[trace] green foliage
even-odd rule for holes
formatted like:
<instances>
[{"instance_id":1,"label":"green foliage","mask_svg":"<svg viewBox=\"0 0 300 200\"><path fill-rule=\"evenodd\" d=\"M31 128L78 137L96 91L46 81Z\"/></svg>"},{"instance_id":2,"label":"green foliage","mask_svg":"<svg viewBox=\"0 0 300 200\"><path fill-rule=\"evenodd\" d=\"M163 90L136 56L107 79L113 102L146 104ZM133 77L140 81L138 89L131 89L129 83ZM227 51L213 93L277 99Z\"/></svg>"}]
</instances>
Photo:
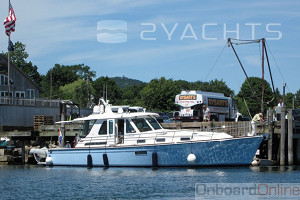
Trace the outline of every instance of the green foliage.
<instances>
[{"instance_id":1,"label":"green foliage","mask_svg":"<svg viewBox=\"0 0 300 200\"><path fill-rule=\"evenodd\" d=\"M134 79L132 79L122 76L124 77L114 77L111 79L115 80L115 81L120 88L123 89L127 88L128 87L135 86L139 86L144 84L144 82Z\"/></svg>"},{"instance_id":2,"label":"green foliage","mask_svg":"<svg viewBox=\"0 0 300 200\"><path fill-rule=\"evenodd\" d=\"M295 108L300 109L300 89L296 92L295 97Z\"/></svg>"},{"instance_id":3,"label":"green foliage","mask_svg":"<svg viewBox=\"0 0 300 200\"><path fill-rule=\"evenodd\" d=\"M200 84L200 88L199 89L203 91L212 92L222 93L226 96L229 97L234 95L234 91L229 88L223 80L218 81L220 80L215 79L208 82L204 82Z\"/></svg>"},{"instance_id":4,"label":"green foliage","mask_svg":"<svg viewBox=\"0 0 300 200\"><path fill-rule=\"evenodd\" d=\"M146 84L141 84L143 85L136 86L136 85L128 87L123 89L122 96L122 103L123 105L138 106L142 106L140 91L144 88Z\"/></svg>"},{"instance_id":5,"label":"green foliage","mask_svg":"<svg viewBox=\"0 0 300 200\"><path fill-rule=\"evenodd\" d=\"M43 91L41 95L43 97L49 97L50 95L51 83L51 78L52 80L52 97L55 98L59 97L60 93L59 88L68 84L70 84L80 79L92 81L91 77L95 77L95 73L94 71L90 71L90 67L83 65L85 64L71 65L63 65L55 64L55 66L48 71L46 75L46 76L43 77L42 85Z\"/></svg>"},{"instance_id":6,"label":"green foliage","mask_svg":"<svg viewBox=\"0 0 300 200\"><path fill-rule=\"evenodd\" d=\"M97 104L100 98L103 97L105 98L105 94L106 86L104 85L107 85L107 99L111 101L109 102L112 104L119 104L121 103L122 91L118 86L116 82L112 79L107 77L99 77L94 81L92 85L95 90L94 99L95 103Z\"/></svg>"},{"instance_id":7,"label":"green foliage","mask_svg":"<svg viewBox=\"0 0 300 200\"><path fill-rule=\"evenodd\" d=\"M255 94L256 95L252 94L252 91L246 79L242 85L241 89L237 96L238 102L237 100L238 106L238 108L241 113L246 116L248 115L247 111L246 106L243 99L245 99L246 102L250 112L253 117L256 113L262 112L261 111L261 106L262 86L262 79L257 77L251 77L250 76L249 81L252 86L255 93ZM266 81L264 81L264 95L264 103L265 101L264 107L264 111L265 111L269 108L273 108L276 104L277 103L273 100L272 102L272 99L274 99L274 95L271 88L269 83ZM266 103L269 102L269 104Z\"/></svg>"},{"instance_id":8,"label":"green foliage","mask_svg":"<svg viewBox=\"0 0 300 200\"><path fill-rule=\"evenodd\" d=\"M77 80L72 83L64 85L59 88L59 96L61 99L68 100L72 100L73 103L76 103L80 105L80 107L89 107L90 103L90 99L89 96L91 93L95 93L94 89L93 89L91 84L90 83L88 87L88 84L86 80L78 79L80 80Z\"/></svg>"},{"instance_id":9,"label":"green foliage","mask_svg":"<svg viewBox=\"0 0 300 200\"><path fill-rule=\"evenodd\" d=\"M294 94L290 93L287 93L285 97L285 105L286 109L292 109L293 105L293 102Z\"/></svg>"},{"instance_id":10,"label":"green foliage","mask_svg":"<svg viewBox=\"0 0 300 200\"><path fill-rule=\"evenodd\" d=\"M159 79L154 79L150 81L150 83L145 86L140 92L141 96L142 105L148 109L149 110L155 111L168 112L173 110L177 110L177 106L174 103L175 96L181 91L177 88L172 79L168 79L168 80L163 77Z\"/></svg>"},{"instance_id":11,"label":"green foliage","mask_svg":"<svg viewBox=\"0 0 300 200\"><path fill-rule=\"evenodd\" d=\"M27 62L26 60L29 56L29 55L26 51L26 45L18 41L14 45L14 51L10 52L10 61L15 65L18 67L26 74L36 83L40 86L41 86L42 77L41 76L37 70L38 69L37 66L32 64L32 62ZM7 57L8 57L8 53L3 54Z\"/></svg>"}]
</instances>

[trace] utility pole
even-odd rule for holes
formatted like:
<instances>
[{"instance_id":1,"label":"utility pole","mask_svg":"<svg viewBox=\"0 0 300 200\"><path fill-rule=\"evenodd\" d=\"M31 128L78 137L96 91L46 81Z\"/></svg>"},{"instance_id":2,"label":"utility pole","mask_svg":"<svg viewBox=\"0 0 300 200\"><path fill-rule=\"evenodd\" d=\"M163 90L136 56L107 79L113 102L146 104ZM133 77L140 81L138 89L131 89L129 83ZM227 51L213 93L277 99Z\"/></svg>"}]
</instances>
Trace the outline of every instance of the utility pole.
<instances>
[{"instance_id":1,"label":"utility pole","mask_svg":"<svg viewBox=\"0 0 300 200\"><path fill-rule=\"evenodd\" d=\"M52 98L52 73L53 69L51 69L50 76L50 101Z\"/></svg>"}]
</instances>

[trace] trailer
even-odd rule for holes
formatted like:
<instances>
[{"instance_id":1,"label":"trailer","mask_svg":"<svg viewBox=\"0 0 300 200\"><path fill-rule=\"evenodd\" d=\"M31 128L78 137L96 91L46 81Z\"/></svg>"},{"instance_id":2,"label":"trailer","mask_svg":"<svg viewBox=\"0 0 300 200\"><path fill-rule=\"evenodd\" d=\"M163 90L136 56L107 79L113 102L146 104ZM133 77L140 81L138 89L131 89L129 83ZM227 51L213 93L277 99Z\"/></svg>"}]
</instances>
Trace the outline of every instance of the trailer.
<instances>
[{"instance_id":1,"label":"trailer","mask_svg":"<svg viewBox=\"0 0 300 200\"><path fill-rule=\"evenodd\" d=\"M176 120L185 121L203 121L203 106L204 104L209 108L210 112L210 121L241 121L243 117L238 111L234 104L234 100L230 97L226 97L221 93L217 93L201 91L197 91L193 90L189 91L186 90L175 96L175 104L180 106L179 115Z\"/></svg>"}]
</instances>

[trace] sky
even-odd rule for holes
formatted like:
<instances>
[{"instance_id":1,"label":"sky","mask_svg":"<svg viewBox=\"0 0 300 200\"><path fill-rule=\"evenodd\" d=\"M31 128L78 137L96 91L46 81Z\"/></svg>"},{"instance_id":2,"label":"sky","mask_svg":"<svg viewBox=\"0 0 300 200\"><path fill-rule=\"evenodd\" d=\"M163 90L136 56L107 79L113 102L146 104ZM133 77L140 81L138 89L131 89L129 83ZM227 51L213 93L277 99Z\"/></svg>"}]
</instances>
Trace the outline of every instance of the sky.
<instances>
[{"instance_id":1,"label":"sky","mask_svg":"<svg viewBox=\"0 0 300 200\"><path fill-rule=\"evenodd\" d=\"M38 71L43 75L57 63L62 65L85 64L96 72L96 77L105 76L111 77L122 76L148 82L155 78L164 77L168 79L192 81L209 81L214 79L223 80L237 94L246 78L231 48L227 46L227 38L237 38L243 40L248 40L266 38L267 50L275 87L282 92L283 82L287 83L286 92L296 93L300 88L298 77L300 73L300 1L288 0L253 0L237 1L229 0L225 1L175 0L91 0L87 1L79 0L25 0L11 0L17 19L15 31L10 35L13 42L19 41L26 45L26 50L29 55L28 61L38 66ZM251 44L234 46L249 77L262 77L261 56L261 44ZM7 38L4 27L0 27L0 52L7 52ZM0 18L5 19L8 14L8 0L0 0ZM270 77L266 61L265 64L265 79L270 83Z\"/></svg>"}]
</instances>

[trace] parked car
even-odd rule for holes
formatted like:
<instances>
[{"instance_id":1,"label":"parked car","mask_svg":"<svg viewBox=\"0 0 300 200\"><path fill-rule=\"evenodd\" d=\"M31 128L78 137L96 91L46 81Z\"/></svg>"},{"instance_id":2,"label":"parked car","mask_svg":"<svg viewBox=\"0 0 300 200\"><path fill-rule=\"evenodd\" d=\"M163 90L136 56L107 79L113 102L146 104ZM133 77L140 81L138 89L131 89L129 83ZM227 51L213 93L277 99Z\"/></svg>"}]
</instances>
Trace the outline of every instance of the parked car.
<instances>
[{"instance_id":1,"label":"parked car","mask_svg":"<svg viewBox=\"0 0 300 200\"><path fill-rule=\"evenodd\" d=\"M167 116L163 115L165 116L160 116L156 117L157 121L160 123L170 123L174 122L172 119Z\"/></svg>"},{"instance_id":2,"label":"parked car","mask_svg":"<svg viewBox=\"0 0 300 200\"><path fill-rule=\"evenodd\" d=\"M180 112L178 111L174 111L167 113L166 116L173 120L176 120L179 115Z\"/></svg>"}]
</instances>

